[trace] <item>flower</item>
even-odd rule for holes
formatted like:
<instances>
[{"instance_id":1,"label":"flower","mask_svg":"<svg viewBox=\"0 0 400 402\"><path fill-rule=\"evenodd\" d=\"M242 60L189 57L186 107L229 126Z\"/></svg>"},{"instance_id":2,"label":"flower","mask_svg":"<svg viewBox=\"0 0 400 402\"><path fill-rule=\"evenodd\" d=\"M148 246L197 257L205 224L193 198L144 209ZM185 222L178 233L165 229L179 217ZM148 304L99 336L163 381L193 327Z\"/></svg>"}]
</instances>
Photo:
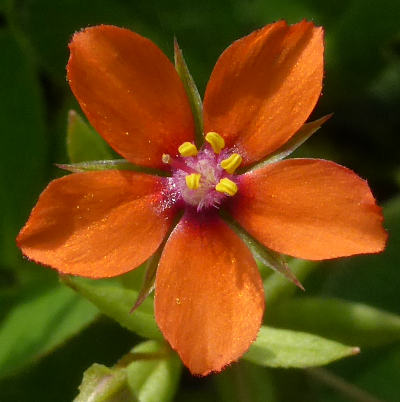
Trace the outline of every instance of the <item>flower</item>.
<instances>
[{"instance_id":1,"label":"flower","mask_svg":"<svg viewBox=\"0 0 400 402\"><path fill-rule=\"evenodd\" d=\"M198 150L194 142L194 120L184 87L171 62L152 42L129 30L104 25L92 27L75 34L70 44L71 55L67 69L70 86L91 124L117 152L134 164L169 171L171 176L165 177L130 171L113 170L72 174L52 181L41 195L17 241L25 256L34 261L55 268L61 273L96 278L112 277L132 270L153 255L168 235L156 275L155 316L162 333L193 374L202 375L219 370L242 355L256 337L261 324L264 310L263 286L254 258L244 243L219 215L220 208L227 210L250 235L272 250L300 258L316 260L383 251L387 235L382 226L382 216L367 184L353 172L332 162L315 159L296 159L260 164L258 169L248 169L283 147L299 132L316 130L316 124L304 125L320 96L323 74L323 30L306 21L290 26L281 21L267 26L233 43L219 58L207 86L204 99L205 145ZM174 219L181 210L183 214L178 224L172 229ZM249 170L243 174L235 174L239 166Z\"/></svg>"}]
</instances>

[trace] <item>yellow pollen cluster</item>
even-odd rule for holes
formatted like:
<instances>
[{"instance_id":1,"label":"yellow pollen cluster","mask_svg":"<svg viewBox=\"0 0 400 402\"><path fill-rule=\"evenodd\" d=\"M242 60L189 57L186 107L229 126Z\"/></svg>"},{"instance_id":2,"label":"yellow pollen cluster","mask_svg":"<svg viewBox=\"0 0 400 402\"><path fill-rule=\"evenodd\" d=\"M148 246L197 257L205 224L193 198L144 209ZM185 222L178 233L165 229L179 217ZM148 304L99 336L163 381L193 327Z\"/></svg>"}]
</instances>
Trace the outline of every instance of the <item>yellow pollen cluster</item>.
<instances>
[{"instance_id":1,"label":"yellow pollen cluster","mask_svg":"<svg viewBox=\"0 0 400 402\"><path fill-rule=\"evenodd\" d=\"M185 178L186 184L189 189L194 190L198 189L198 188L200 184L201 174L195 173L194 173L187 175Z\"/></svg>"},{"instance_id":2,"label":"yellow pollen cluster","mask_svg":"<svg viewBox=\"0 0 400 402\"><path fill-rule=\"evenodd\" d=\"M230 174L233 174L235 171L240 165L242 161L242 157L239 154L235 153L228 158L223 160L220 164L223 169Z\"/></svg>"},{"instance_id":3,"label":"yellow pollen cluster","mask_svg":"<svg viewBox=\"0 0 400 402\"><path fill-rule=\"evenodd\" d=\"M235 195L238 189L236 183L235 183L231 180L227 178L222 178L216 186L215 189L217 191L225 194L229 196L231 196Z\"/></svg>"},{"instance_id":4,"label":"yellow pollen cluster","mask_svg":"<svg viewBox=\"0 0 400 402\"><path fill-rule=\"evenodd\" d=\"M189 142L184 142L183 144L179 146L178 151L180 154L180 155L184 157L195 156L197 155L198 151L196 147L193 143Z\"/></svg>"},{"instance_id":5,"label":"yellow pollen cluster","mask_svg":"<svg viewBox=\"0 0 400 402\"><path fill-rule=\"evenodd\" d=\"M190 173L190 168L184 165L179 161L174 161L169 155L165 154L161 157L164 163L172 163L179 169L189 172L185 177L186 187L191 190L195 190L199 189L202 176L200 173ZM219 180L219 181L215 186L215 191L222 193L228 196L233 196L237 193L238 188L235 182L226 177ZM234 153L220 162L220 166L229 174L233 174L242 162L242 158L238 153ZM209 143L216 154L219 154L225 146L225 141L217 132L208 132L205 137L205 140ZM198 150L194 144L190 142L184 142L179 146L178 151L182 157L189 157L198 155ZM181 163L180 167L177 166Z\"/></svg>"},{"instance_id":6,"label":"yellow pollen cluster","mask_svg":"<svg viewBox=\"0 0 400 402\"><path fill-rule=\"evenodd\" d=\"M218 133L214 132L208 132L206 136L205 135L205 140L210 144L216 154L219 154L221 151L225 146L225 142L224 140Z\"/></svg>"}]
</instances>

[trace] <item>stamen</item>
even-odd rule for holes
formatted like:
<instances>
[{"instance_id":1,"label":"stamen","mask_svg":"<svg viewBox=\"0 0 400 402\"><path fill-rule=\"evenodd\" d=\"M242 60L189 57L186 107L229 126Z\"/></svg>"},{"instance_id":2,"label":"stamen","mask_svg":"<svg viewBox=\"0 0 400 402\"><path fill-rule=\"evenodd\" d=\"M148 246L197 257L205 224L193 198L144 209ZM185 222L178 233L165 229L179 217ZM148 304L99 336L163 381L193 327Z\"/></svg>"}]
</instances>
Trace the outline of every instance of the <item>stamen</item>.
<instances>
[{"instance_id":1,"label":"stamen","mask_svg":"<svg viewBox=\"0 0 400 402\"><path fill-rule=\"evenodd\" d=\"M236 183L235 183L231 180L227 178L224 178L219 181L219 183L215 186L215 190L219 192L223 193L229 196L233 196L237 193L238 189Z\"/></svg>"},{"instance_id":2,"label":"stamen","mask_svg":"<svg viewBox=\"0 0 400 402\"><path fill-rule=\"evenodd\" d=\"M197 171L192 168L188 166L184 163L171 157L169 154L163 154L162 157L162 162L166 164L168 164L173 168L178 170L178 169L186 172L190 174Z\"/></svg>"},{"instance_id":3,"label":"stamen","mask_svg":"<svg viewBox=\"0 0 400 402\"><path fill-rule=\"evenodd\" d=\"M195 145L189 142L185 142L179 146L178 150L181 156L185 157L194 156L198 154L198 151Z\"/></svg>"},{"instance_id":4,"label":"stamen","mask_svg":"<svg viewBox=\"0 0 400 402\"><path fill-rule=\"evenodd\" d=\"M235 171L240 165L242 161L242 157L239 154L235 153L228 158L223 160L220 164L222 168L230 174L233 174Z\"/></svg>"},{"instance_id":5,"label":"stamen","mask_svg":"<svg viewBox=\"0 0 400 402\"><path fill-rule=\"evenodd\" d=\"M197 173L193 173L191 174L186 176L185 178L186 184L189 189L194 190L198 189L200 184L201 174Z\"/></svg>"},{"instance_id":6,"label":"stamen","mask_svg":"<svg viewBox=\"0 0 400 402\"><path fill-rule=\"evenodd\" d=\"M210 144L216 154L219 154L221 151L225 146L225 142L223 138L218 133L214 132L208 132L206 136L205 135L205 140Z\"/></svg>"},{"instance_id":7,"label":"stamen","mask_svg":"<svg viewBox=\"0 0 400 402\"><path fill-rule=\"evenodd\" d=\"M172 158L171 157L169 154L163 154L162 157L162 161L164 164L168 164L170 163Z\"/></svg>"}]
</instances>

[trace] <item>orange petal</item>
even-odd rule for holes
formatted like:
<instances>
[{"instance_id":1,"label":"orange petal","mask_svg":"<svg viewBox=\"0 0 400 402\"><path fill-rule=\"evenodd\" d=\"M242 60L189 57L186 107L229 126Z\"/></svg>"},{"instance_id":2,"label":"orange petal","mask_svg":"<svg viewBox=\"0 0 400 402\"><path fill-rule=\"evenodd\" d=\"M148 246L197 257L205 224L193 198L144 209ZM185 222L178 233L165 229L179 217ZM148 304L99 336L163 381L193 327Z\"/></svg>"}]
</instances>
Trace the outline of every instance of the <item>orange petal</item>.
<instances>
[{"instance_id":1,"label":"orange petal","mask_svg":"<svg viewBox=\"0 0 400 402\"><path fill-rule=\"evenodd\" d=\"M239 358L255 339L261 324L264 307L263 287L256 264L249 250L227 225L218 218L212 221L196 222L185 216L172 233L162 255L156 277L155 312L157 322L166 339L179 354L183 362L193 374L206 375L212 371L219 371L226 365Z\"/></svg>"},{"instance_id":2,"label":"orange petal","mask_svg":"<svg viewBox=\"0 0 400 402\"><path fill-rule=\"evenodd\" d=\"M205 132L216 131L224 138L228 147L236 145L243 157L245 165L258 161L278 148L291 138L307 119L316 104L322 88L323 68L323 30L304 20L296 25L288 26L283 20L265 27L235 42L225 50L217 62L206 89L204 104L204 122Z\"/></svg>"},{"instance_id":3,"label":"orange petal","mask_svg":"<svg viewBox=\"0 0 400 402\"><path fill-rule=\"evenodd\" d=\"M110 277L122 274L138 266L154 253L162 241L171 223L171 211L161 209L161 197L162 183L161 179L145 174L113 170L99 172L79 173L66 176L51 182L41 195L28 221L18 236L17 242L25 256L39 263L53 267L62 273L78 275L93 278Z\"/></svg>"},{"instance_id":4,"label":"orange petal","mask_svg":"<svg viewBox=\"0 0 400 402\"><path fill-rule=\"evenodd\" d=\"M133 163L154 167L163 167L161 159L163 153L176 154L178 146L185 141L192 141L194 137L194 124L191 109L182 83L169 59L149 40L126 29L102 25L83 30L75 34L69 46L71 53L67 68L69 82L72 90L89 120L94 127L115 150Z\"/></svg>"},{"instance_id":5,"label":"orange petal","mask_svg":"<svg viewBox=\"0 0 400 402\"><path fill-rule=\"evenodd\" d=\"M387 235L382 226L383 217L366 182L349 169L328 161L308 159L291 159L275 163L240 177L238 194L232 199L231 211L236 220L251 234L266 246L276 251L296 257L313 260L319 260L359 254L380 252L384 249Z\"/></svg>"}]
</instances>

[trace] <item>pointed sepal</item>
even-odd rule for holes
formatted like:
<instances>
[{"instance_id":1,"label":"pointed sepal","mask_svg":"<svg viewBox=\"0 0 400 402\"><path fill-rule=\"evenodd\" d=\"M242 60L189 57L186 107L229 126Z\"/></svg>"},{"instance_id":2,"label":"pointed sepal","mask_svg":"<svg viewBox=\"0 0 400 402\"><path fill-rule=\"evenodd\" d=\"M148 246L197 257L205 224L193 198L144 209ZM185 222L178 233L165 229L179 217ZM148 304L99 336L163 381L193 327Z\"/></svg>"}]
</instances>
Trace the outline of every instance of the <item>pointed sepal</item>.
<instances>
[{"instance_id":1,"label":"pointed sepal","mask_svg":"<svg viewBox=\"0 0 400 402\"><path fill-rule=\"evenodd\" d=\"M192 111L194 119L195 127L195 143L199 149L204 141L203 132L203 112L202 101L199 92L193 79L190 73L176 38L174 38L174 55L175 67L183 83L185 90L187 94Z\"/></svg>"},{"instance_id":2,"label":"pointed sepal","mask_svg":"<svg viewBox=\"0 0 400 402\"><path fill-rule=\"evenodd\" d=\"M250 249L252 252L256 260L284 276L302 290L305 290L303 286L290 269L283 255L267 248L260 243L249 234L239 225L228 216L224 215L225 220L228 224Z\"/></svg>"},{"instance_id":3,"label":"pointed sepal","mask_svg":"<svg viewBox=\"0 0 400 402\"><path fill-rule=\"evenodd\" d=\"M323 124L333 116L333 113L326 115L321 118L303 125L290 140L277 150L255 165L248 169L250 171L261 168L266 165L277 162L285 158L291 154L299 147L311 137Z\"/></svg>"}]
</instances>

